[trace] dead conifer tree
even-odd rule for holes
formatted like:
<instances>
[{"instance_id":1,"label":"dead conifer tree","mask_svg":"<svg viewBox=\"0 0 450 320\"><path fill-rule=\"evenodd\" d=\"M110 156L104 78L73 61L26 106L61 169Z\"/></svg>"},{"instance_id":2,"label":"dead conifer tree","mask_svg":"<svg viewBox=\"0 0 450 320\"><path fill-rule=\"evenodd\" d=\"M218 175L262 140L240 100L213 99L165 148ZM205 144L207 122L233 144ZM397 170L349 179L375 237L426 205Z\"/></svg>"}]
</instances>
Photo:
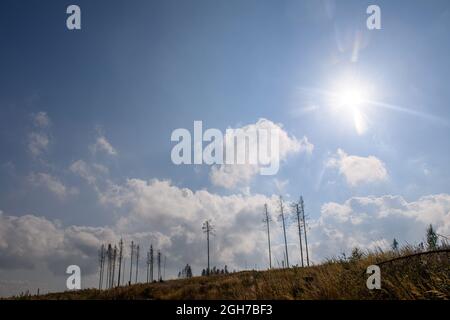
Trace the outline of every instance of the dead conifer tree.
<instances>
[{"instance_id":1,"label":"dead conifer tree","mask_svg":"<svg viewBox=\"0 0 450 320\"><path fill-rule=\"evenodd\" d=\"M109 268L110 270L109 263L109 244L106 248L105 255L105 266L106 272L105 285L105 289L108 289L109 283Z\"/></svg>"},{"instance_id":2,"label":"dead conifer tree","mask_svg":"<svg viewBox=\"0 0 450 320\"><path fill-rule=\"evenodd\" d=\"M134 243L132 240L131 244L130 249L131 247L130 260L130 269L129 284L131 284L132 276L133 265L134 251L135 250L134 247Z\"/></svg>"},{"instance_id":3,"label":"dead conifer tree","mask_svg":"<svg viewBox=\"0 0 450 320\"><path fill-rule=\"evenodd\" d=\"M112 248L111 244L108 244L107 255L107 286L108 290L110 288L112 272L112 257L113 251L112 253Z\"/></svg>"},{"instance_id":4,"label":"dead conifer tree","mask_svg":"<svg viewBox=\"0 0 450 320\"><path fill-rule=\"evenodd\" d=\"M122 269L123 250L123 241L124 240L120 239L119 244L119 250L118 265L119 269L118 270L118 277L117 286L120 286L121 273Z\"/></svg>"},{"instance_id":5,"label":"dead conifer tree","mask_svg":"<svg viewBox=\"0 0 450 320\"><path fill-rule=\"evenodd\" d=\"M112 255L112 274L110 288L114 287L115 275L116 262L117 256L117 247L115 244L114 247Z\"/></svg>"},{"instance_id":6,"label":"dead conifer tree","mask_svg":"<svg viewBox=\"0 0 450 320\"><path fill-rule=\"evenodd\" d=\"M307 230L306 232L307 227L305 215L305 209L304 202L302 196L300 198L299 204L302 214L303 229L304 231L305 241L306 251L307 265L309 268L309 255L307 237Z\"/></svg>"},{"instance_id":7,"label":"dead conifer tree","mask_svg":"<svg viewBox=\"0 0 450 320\"><path fill-rule=\"evenodd\" d=\"M123 259L123 271L122 282L122 286L125 285L125 280L126 276L125 278L126 270L126 258L124 254Z\"/></svg>"},{"instance_id":8,"label":"dead conifer tree","mask_svg":"<svg viewBox=\"0 0 450 320\"><path fill-rule=\"evenodd\" d=\"M206 274L209 275L210 273L210 235L212 235L214 231L214 228L209 220L206 220L203 225L202 228L203 232L206 233L207 239L207 267Z\"/></svg>"},{"instance_id":9,"label":"dead conifer tree","mask_svg":"<svg viewBox=\"0 0 450 320\"><path fill-rule=\"evenodd\" d=\"M284 235L285 249L286 267L289 268L288 245L287 247L286 225L285 227L286 221L285 223L284 207L283 203L282 196L279 196L280 215L280 217L282 221L283 233Z\"/></svg>"},{"instance_id":10,"label":"dead conifer tree","mask_svg":"<svg viewBox=\"0 0 450 320\"><path fill-rule=\"evenodd\" d=\"M162 281L161 272L161 254L160 250L158 250L157 254L157 258L158 274L158 281Z\"/></svg>"},{"instance_id":11,"label":"dead conifer tree","mask_svg":"<svg viewBox=\"0 0 450 320\"><path fill-rule=\"evenodd\" d=\"M103 282L104 269L105 259L105 247L103 243L99 251L99 262L100 266L99 283L99 290L103 289L102 288Z\"/></svg>"},{"instance_id":12,"label":"dead conifer tree","mask_svg":"<svg viewBox=\"0 0 450 320\"><path fill-rule=\"evenodd\" d=\"M146 264L146 283L149 283L149 274L150 258L150 251L147 251Z\"/></svg>"},{"instance_id":13,"label":"dead conifer tree","mask_svg":"<svg viewBox=\"0 0 450 320\"><path fill-rule=\"evenodd\" d=\"M299 242L300 254L301 266L304 267L303 249L302 240L302 226L303 222L302 213L300 205L300 201L297 203L292 203L291 207L292 207L296 222L297 222L298 230Z\"/></svg>"},{"instance_id":14,"label":"dead conifer tree","mask_svg":"<svg viewBox=\"0 0 450 320\"><path fill-rule=\"evenodd\" d=\"M271 250L270 231L270 227L269 225L272 220L269 215L268 211L268 207L266 203L264 206L265 213L265 216L263 220L266 224L267 230L268 248L269 262L269 269L272 269L272 263Z\"/></svg>"},{"instance_id":15,"label":"dead conifer tree","mask_svg":"<svg viewBox=\"0 0 450 320\"><path fill-rule=\"evenodd\" d=\"M139 245L137 245L136 250L136 267L135 278L135 282L136 284L138 280L138 276L139 260Z\"/></svg>"},{"instance_id":16,"label":"dead conifer tree","mask_svg":"<svg viewBox=\"0 0 450 320\"><path fill-rule=\"evenodd\" d=\"M150 249L150 253L149 251L150 257L150 281L153 282L154 278L154 270L153 272L154 266L154 254L153 247L151 244Z\"/></svg>"}]
</instances>

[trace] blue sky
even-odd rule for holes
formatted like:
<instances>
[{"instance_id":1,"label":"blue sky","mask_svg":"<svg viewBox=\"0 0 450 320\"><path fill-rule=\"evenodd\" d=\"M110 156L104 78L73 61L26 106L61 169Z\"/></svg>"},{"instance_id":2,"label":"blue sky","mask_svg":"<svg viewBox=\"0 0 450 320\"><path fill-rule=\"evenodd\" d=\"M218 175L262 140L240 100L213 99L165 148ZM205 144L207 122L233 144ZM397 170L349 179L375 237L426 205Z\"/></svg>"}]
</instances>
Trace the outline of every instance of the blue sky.
<instances>
[{"instance_id":1,"label":"blue sky","mask_svg":"<svg viewBox=\"0 0 450 320\"><path fill-rule=\"evenodd\" d=\"M353 197L382 199L387 196L421 207L423 196L447 196L449 185L450 90L447 77L450 71L450 4L446 1L375 1L381 8L382 30L367 30L366 25L368 1L193 1L75 1L82 11L82 30L70 31L65 26L67 1L2 1L0 11L0 209L4 217L36 216L51 222L59 221L59 230L73 226L111 228L116 235L99 239L99 243L124 234L132 238L137 229L118 230L125 219L139 221L143 200L117 202L136 190L127 183L132 179L142 182L170 180L173 187L206 192L213 197L271 197L280 191L288 199L296 199L301 193L305 200L313 231L327 215L327 204L344 204ZM234 189L212 183L210 166L175 166L170 160L171 132L178 127L193 130L193 120L202 120L205 128L237 128L256 123L261 118L279 125L294 142L306 137L313 146L312 152L293 151L283 160L277 176L253 176ZM334 110L326 96L348 74L356 75L361 82L373 88L373 94L362 110L369 126L363 134L355 130L352 114L345 110ZM33 268L9 262L19 258L2 247L0 242L0 277L10 278L10 273L21 279L21 269L27 270L28 286L33 287ZM441 210L443 216L417 217L417 221L437 223L443 233L450 232L448 199L444 197ZM420 241L422 237L400 227L376 236L389 242L394 236L409 241ZM244 261L262 265L264 260L234 256L232 263L236 268L243 268ZM152 225L149 238L157 234L170 242L172 234ZM91 181L72 165L78 161L90 170ZM185 263L181 257L173 255L173 273ZM203 221L194 218L186 222L192 230ZM32 147L40 137L48 141L33 152ZM151 188L135 196L144 198L153 192ZM170 251L173 246L160 239L162 247ZM56 279L48 289L61 288ZM317 245L326 243L317 232ZM36 258L52 260L51 253ZM318 261L330 252L317 253ZM335 250L347 250L349 243ZM217 256L218 264L227 259ZM210 218L222 221L214 213Z\"/></svg>"}]
</instances>

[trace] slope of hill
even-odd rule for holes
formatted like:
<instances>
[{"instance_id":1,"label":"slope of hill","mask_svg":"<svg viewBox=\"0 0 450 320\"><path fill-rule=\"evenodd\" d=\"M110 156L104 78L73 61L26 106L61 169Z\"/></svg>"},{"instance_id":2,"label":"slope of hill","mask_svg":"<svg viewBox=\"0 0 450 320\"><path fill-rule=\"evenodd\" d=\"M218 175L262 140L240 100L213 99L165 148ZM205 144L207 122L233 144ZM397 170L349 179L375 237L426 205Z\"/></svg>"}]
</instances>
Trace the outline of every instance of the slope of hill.
<instances>
[{"instance_id":1,"label":"slope of hill","mask_svg":"<svg viewBox=\"0 0 450 320\"><path fill-rule=\"evenodd\" d=\"M343 257L329 260L323 264L304 268L276 269L265 271L244 271L230 274L165 281L160 283L138 284L106 290L88 289L77 291L58 293L52 293L44 295L15 297L25 299L450 299L450 248L431 252L425 252L416 253L406 250L399 253L392 252L363 255L357 251L349 258ZM369 290L366 285L367 276L366 271L368 265L379 264L381 271L381 289Z\"/></svg>"}]
</instances>

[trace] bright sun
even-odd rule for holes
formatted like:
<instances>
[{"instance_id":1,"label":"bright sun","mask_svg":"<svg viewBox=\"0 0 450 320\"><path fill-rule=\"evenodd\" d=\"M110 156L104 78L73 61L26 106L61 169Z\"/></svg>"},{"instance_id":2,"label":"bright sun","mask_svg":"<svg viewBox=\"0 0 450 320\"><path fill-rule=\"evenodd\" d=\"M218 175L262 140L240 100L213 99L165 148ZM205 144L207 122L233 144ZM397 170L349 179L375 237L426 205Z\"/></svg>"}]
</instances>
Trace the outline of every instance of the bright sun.
<instances>
[{"instance_id":1,"label":"bright sun","mask_svg":"<svg viewBox=\"0 0 450 320\"><path fill-rule=\"evenodd\" d=\"M361 135L368 129L367 119L364 113L364 107L368 102L371 97L369 87L367 86L361 81L354 78L344 78L335 85L331 95L332 99L331 104L337 112L347 118L351 118L353 124L357 133Z\"/></svg>"},{"instance_id":2,"label":"bright sun","mask_svg":"<svg viewBox=\"0 0 450 320\"><path fill-rule=\"evenodd\" d=\"M356 107L360 105L364 100L364 95L363 91L359 88L354 86L352 86L347 88L347 87L342 89L342 91L337 93L338 105L341 107Z\"/></svg>"}]
</instances>

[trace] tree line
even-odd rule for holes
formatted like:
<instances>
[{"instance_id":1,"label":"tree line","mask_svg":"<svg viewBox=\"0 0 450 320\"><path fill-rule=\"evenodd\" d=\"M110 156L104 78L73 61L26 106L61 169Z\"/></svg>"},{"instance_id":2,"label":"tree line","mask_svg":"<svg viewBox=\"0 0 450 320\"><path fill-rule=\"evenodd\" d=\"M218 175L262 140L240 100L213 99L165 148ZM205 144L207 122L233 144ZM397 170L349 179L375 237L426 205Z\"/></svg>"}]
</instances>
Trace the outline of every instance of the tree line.
<instances>
[{"instance_id":1,"label":"tree line","mask_svg":"<svg viewBox=\"0 0 450 320\"><path fill-rule=\"evenodd\" d=\"M138 283L138 277L140 257L140 245L132 241L130 245L129 266L128 272L126 274L126 259L124 249L124 243L121 238L118 245L109 243L108 245L102 244L99 251L99 282L98 286L99 290L112 288L127 284ZM147 252L145 263L146 263L146 282L163 281L165 274L166 257L161 255L161 250L156 250L156 262L155 259L155 254L152 243ZM154 269L156 263L157 273L154 275Z\"/></svg>"}]
</instances>

